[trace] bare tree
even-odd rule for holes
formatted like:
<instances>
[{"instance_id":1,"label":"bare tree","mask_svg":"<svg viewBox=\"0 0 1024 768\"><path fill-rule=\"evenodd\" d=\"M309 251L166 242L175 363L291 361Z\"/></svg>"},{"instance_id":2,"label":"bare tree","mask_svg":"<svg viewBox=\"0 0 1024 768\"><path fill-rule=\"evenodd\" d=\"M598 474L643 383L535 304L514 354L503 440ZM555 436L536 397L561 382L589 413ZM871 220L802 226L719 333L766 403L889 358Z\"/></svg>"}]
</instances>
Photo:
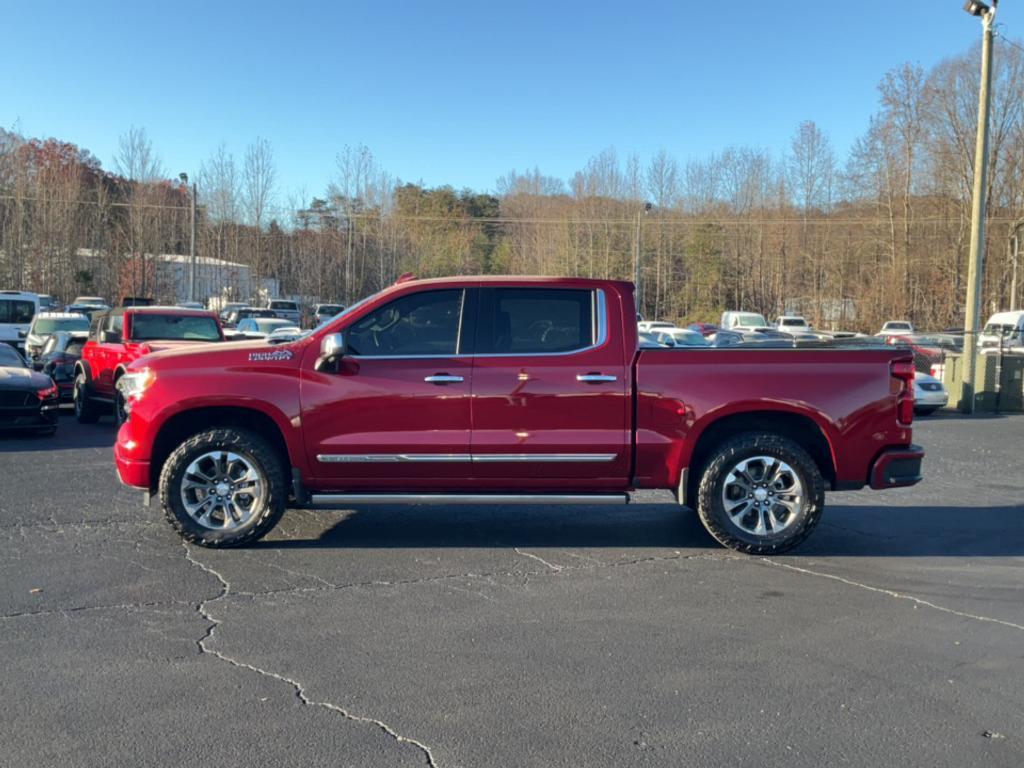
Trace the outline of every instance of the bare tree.
<instances>
[{"instance_id":1,"label":"bare tree","mask_svg":"<svg viewBox=\"0 0 1024 768\"><path fill-rule=\"evenodd\" d=\"M263 276L264 269L262 243L265 220L273 198L276 179L276 171L271 145L266 139L258 138L247 147L242 172L242 199L248 222L255 230L255 246L253 270L257 280Z\"/></svg>"}]
</instances>

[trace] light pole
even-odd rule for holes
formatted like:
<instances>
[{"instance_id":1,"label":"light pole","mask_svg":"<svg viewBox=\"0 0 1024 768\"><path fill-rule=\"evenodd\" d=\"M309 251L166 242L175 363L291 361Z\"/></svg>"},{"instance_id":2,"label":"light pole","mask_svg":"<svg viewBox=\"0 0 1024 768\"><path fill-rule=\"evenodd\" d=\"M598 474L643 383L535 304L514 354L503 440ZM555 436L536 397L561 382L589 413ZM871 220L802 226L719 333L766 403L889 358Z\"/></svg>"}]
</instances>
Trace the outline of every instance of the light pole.
<instances>
[{"instance_id":1,"label":"light pole","mask_svg":"<svg viewBox=\"0 0 1024 768\"><path fill-rule=\"evenodd\" d=\"M195 301L196 289L196 271L197 267L196 258L196 205L197 185L193 181L190 197L190 268L188 300ZM188 187L189 178L187 173L181 172L179 177L183 184Z\"/></svg>"},{"instance_id":2,"label":"light pole","mask_svg":"<svg viewBox=\"0 0 1024 768\"><path fill-rule=\"evenodd\" d=\"M1009 243L1012 268L1012 273L1010 289L1010 297L1009 310L1014 312L1017 308L1016 303L1018 280L1019 238L1021 228L1024 227L1024 220L1019 220L1013 225L1012 234Z\"/></svg>"},{"instance_id":3,"label":"light pole","mask_svg":"<svg viewBox=\"0 0 1024 768\"><path fill-rule=\"evenodd\" d=\"M635 234L634 251L634 277L636 308L637 313L642 313L641 265L642 225L642 216L652 209L652 204L647 201L637 212L637 218Z\"/></svg>"},{"instance_id":4,"label":"light pole","mask_svg":"<svg viewBox=\"0 0 1024 768\"><path fill-rule=\"evenodd\" d=\"M974 167L971 234L964 335L964 350L965 366L960 406L968 413L975 413L975 386L977 338L981 305L981 287L983 283L984 252L985 246L984 237L988 159L990 99L992 72L992 52L993 26L998 0L992 0L992 7L979 0L967 0L963 9L971 15L981 18L983 30L980 93Z\"/></svg>"}]
</instances>

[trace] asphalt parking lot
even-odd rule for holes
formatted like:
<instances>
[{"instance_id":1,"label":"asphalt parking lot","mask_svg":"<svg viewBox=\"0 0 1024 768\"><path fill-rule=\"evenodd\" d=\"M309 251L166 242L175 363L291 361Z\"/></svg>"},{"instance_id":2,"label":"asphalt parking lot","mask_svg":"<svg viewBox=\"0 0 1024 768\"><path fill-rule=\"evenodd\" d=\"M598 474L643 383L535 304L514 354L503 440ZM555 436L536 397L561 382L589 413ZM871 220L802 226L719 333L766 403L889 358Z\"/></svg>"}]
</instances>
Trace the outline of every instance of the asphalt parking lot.
<instances>
[{"instance_id":1,"label":"asphalt parking lot","mask_svg":"<svg viewBox=\"0 0 1024 768\"><path fill-rule=\"evenodd\" d=\"M184 546L160 515L113 478L111 422L84 428L65 416L56 438L0 438L0 660L0 766L208 765L213 766L823 766L1022 766L1024 755L1024 416L968 420L944 416L918 422L915 439L927 448L926 480L915 489L832 494L822 524L802 549L771 560L735 555L716 546L693 515L652 492L626 508L372 508L338 512L291 511L269 539L248 550L216 552Z\"/></svg>"}]
</instances>

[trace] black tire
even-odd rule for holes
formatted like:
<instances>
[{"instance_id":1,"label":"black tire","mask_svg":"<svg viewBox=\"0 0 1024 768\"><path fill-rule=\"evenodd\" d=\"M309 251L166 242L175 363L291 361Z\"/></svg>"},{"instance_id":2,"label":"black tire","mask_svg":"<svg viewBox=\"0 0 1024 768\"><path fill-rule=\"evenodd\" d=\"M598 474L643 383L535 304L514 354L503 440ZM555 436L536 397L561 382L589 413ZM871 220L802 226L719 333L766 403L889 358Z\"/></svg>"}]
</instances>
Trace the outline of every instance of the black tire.
<instances>
[{"instance_id":1,"label":"black tire","mask_svg":"<svg viewBox=\"0 0 1024 768\"><path fill-rule=\"evenodd\" d=\"M274 528L285 511L288 490L283 463L268 442L258 434L246 430L233 428L215 428L193 435L175 449L163 465L159 480L159 496L166 518L185 541L211 548L223 548L244 546L261 538ZM250 518L243 527L231 530L214 529L200 524L186 510L181 490L186 470L193 461L204 454L222 450L239 454L258 471L266 485L267 495L252 509Z\"/></svg>"},{"instance_id":2,"label":"black tire","mask_svg":"<svg viewBox=\"0 0 1024 768\"><path fill-rule=\"evenodd\" d=\"M115 397L113 413L114 412L115 423L119 429L127 419L128 415L125 405L124 396L121 391L116 389L116 381L115 384Z\"/></svg>"},{"instance_id":3,"label":"black tire","mask_svg":"<svg viewBox=\"0 0 1024 768\"><path fill-rule=\"evenodd\" d=\"M101 415L97 403L91 399L89 386L84 372L79 372L75 379L73 387L73 401L75 414L79 423L88 424L96 423Z\"/></svg>"},{"instance_id":4,"label":"black tire","mask_svg":"<svg viewBox=\"0 0 1024 768\"><path fill-rule=\"evenodd\" d=\"M816 463L802 447L790 439L771 433L750 432L738 435L724 442L713 451L701 474L698 491L697 510L700 518L707 531L724 546L746 554L765 555L777 554L790 550L804 541L817 525L824 507L824 482ZM745 460L760 456L769 457L787 463L804 488L803 502L798 511L788 513L783 528L777 532L768 531L763 534L756 534L738 524L727 512L723 495L729 474ZM743 514L740 521L748 519Z\"/></svg>"}]
</instances>

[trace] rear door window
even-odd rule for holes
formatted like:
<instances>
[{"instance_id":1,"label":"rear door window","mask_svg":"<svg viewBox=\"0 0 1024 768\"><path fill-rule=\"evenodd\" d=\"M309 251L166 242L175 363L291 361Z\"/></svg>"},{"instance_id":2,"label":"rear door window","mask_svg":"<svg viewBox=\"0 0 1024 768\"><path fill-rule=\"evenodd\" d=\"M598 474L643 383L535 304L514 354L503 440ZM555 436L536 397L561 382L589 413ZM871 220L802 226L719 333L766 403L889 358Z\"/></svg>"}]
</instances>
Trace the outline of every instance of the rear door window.
<instances>
[{"instance_id":1,"label":"rear door window","mask_svg":"<svg viewBox=\"0 0 1024 768\"><path fill-rule=\"evenodd\" d=\"M593 346L596 338L596 323L593 291L583 289L529 288L495 288L482 291L481 322L478 328L476 354L539 354L566 353Z\"/></svg>"}]
</instances>

